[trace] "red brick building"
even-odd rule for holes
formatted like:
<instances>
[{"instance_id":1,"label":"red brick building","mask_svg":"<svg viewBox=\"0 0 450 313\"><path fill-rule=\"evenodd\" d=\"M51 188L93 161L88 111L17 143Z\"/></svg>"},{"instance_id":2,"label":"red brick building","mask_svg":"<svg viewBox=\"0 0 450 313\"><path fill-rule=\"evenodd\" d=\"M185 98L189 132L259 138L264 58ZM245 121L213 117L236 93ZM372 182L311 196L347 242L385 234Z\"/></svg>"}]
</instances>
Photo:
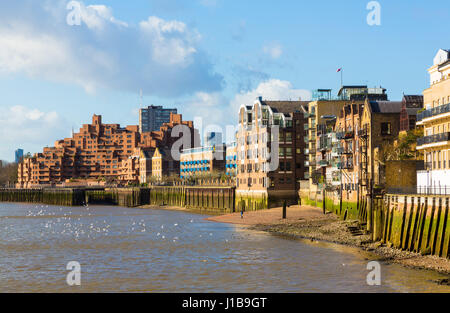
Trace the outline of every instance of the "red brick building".
<instances>
[{"instance_id":1,"label":"red brick building","mask_svg":"<svg viewBox=\"0 0 450 313\"><path fill-rule=\"evenodd\" d=\"M101 115L93 115L92 124L85 124L78 133L74 133L72 138L56 141L54 147L44 148L43 152L35 154L32 158L26 158L19 164L18 173L18 188L29 188L35 186L50 186L64 183L74 179L90 182L122 183L139 182L139 155L136 151L153 149L159 147L171 147L181 136L172 137L172 129L178 125L185 125L189 129L191 137L190 141L193 146L196 133L192 121L182 121L182 116L178 114L171 114L170 122L163 125L159 131L147 133L139 133L138 126L128 126L122 129L119 124L103 124Z\"/></svg>"}]
</instances>

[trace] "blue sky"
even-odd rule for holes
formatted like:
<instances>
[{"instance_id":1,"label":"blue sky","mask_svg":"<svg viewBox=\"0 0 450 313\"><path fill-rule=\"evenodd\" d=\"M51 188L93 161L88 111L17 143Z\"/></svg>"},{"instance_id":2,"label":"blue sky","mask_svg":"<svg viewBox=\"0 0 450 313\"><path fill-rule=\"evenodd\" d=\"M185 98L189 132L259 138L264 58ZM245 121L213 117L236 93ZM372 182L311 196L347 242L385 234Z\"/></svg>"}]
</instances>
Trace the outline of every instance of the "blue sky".
<instances>
[{"instance_id":1,"label":"blue sky","mask_svg":"<svg viewBox=\"0 0 450 313\"><path fill-rule=\"evenodd\" d=\"M344 84L365 84L387 88L391 100L400 100L402 93L419 94L428 86L427 69L439 48L449 48L450 6L448 0L436 0L431 3L419 0L378 1L381 6L381 26L369 26L366 22L368 1L354 0L341 1L261 0L158 0L110 1L104 0L80 2L82 12L81 25L69 26L66 21L68 0L22 1L2 1L0 6L0 159L13 160L15 148L20 147L33 153L61 138L69 136L72 128L78 129L82 124L90 122L92 114L102 114L104 121L125 125L138 123L139 89L144 89L144 105L154 104L178 107L185 119L203 118L204 123L214 123L222 126L236 122L236 111L240 104L251 102L258 95L271 99L307 99L314 88L332 88L335 94L340 85L340 76L335 70L344 67Z\"/></svg>"}]
</instances>

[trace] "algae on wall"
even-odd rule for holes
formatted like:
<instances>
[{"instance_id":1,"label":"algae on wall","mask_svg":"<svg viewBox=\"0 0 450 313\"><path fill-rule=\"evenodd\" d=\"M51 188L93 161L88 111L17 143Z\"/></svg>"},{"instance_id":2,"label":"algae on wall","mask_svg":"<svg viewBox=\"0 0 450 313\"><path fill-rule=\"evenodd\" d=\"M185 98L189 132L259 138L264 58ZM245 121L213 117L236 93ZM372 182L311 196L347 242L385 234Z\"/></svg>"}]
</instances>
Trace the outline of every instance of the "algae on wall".
<instances>
[{"instance_id":1,"label":"algae on wall","mask_svg":"<svg viewBox=\"0 0 450 313\"><path fill-rule=\"evenodd\" d=\"M386 195L381 216L377 218L383 226L382 233L382 241L391 244L395 247L400 249L417 252L425 255L428 254L449 258L450 231L449 198L444 196L416 196L394 195Z\"/></svg>"},{"instance_id":2,"label":"algae on wall","mask_svg":"<svg viewBox=\"0 0 450 313\"><path fill-rule=\"evenodd\" d=\"M67 206L82 205L84 200L83 194L83 190L73 189L49 189L0 189L0 201L7 202L16 202L37 203L41 203L53 205L60 205Z\"/></svg>"}]
</instances>

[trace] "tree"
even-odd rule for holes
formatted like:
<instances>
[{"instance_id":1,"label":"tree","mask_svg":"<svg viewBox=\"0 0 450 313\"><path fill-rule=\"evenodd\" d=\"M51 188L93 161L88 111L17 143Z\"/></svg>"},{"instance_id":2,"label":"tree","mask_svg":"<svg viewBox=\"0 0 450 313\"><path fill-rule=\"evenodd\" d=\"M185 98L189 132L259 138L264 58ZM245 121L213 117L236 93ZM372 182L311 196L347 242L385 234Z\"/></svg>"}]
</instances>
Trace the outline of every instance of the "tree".
<instances>
[{"instance_id":1,"label":"tree","mask_svg":"<svg viewBox=\"0 0 450 313\"><path fill-rule=\"evenodd\" d=\"M423 129L415 129L407 132L405 135L401 136L396 140L392 142L390 141L384 143L380 148L380 162L384 164L386 161L399 160L422 160L423 156L416 149L417 139L423 136Z\"/></svg>"},{"instance_id":2,"label":"tree","mask_svg":"<svg viewBox=\"0 0 450 313\"><path fill-rule=\"evenodd\" d=\"M6 186L7 184L14 185L17 183L18 179L18 164L16 163L9 163L5 161L1 161L0 164L0 186Z\"/></svg>"}]
</instances>

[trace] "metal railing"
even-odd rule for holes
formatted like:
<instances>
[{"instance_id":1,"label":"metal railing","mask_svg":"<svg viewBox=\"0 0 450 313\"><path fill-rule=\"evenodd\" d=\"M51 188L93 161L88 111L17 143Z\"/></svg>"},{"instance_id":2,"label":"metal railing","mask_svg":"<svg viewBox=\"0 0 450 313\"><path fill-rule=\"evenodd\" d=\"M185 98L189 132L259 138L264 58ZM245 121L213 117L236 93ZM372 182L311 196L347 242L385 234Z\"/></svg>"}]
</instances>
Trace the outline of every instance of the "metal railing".
<instances>
[{"instance_id":1,"label":"metal railing","mask_svg":"<svg viewBox=\"0 0 450 313\"><path fill-rule=\"evenodd\" d=\"M426 118L432 117L438 115L450 112L450 103L448 103L443 105L418 113L417 118L417 122L421 121Z\"/></svg>"},{"instance_id":2,"label":"metal railing","mask_svg":"<svg viewBox=\"0 0 450 313\"><path fill-rule=\"evenodd\" d=\"M387 189L387 193L396 194L420 195L450 195L450 186L420 186L414 187L388 187Z\"/></svg>"},{"instance_id":3,"label":"metal railing","mask_svg":"<svg viewBox=\"0 0 450 313\"><path fill-rule=\"evenodd\" d=\"M417 146L422 146L422 145L434 143L448 141L450 140L450 132L444 132L446 133L442 133L424 137L418 138L417 142Z\"/></svg>"}]
</instances>

